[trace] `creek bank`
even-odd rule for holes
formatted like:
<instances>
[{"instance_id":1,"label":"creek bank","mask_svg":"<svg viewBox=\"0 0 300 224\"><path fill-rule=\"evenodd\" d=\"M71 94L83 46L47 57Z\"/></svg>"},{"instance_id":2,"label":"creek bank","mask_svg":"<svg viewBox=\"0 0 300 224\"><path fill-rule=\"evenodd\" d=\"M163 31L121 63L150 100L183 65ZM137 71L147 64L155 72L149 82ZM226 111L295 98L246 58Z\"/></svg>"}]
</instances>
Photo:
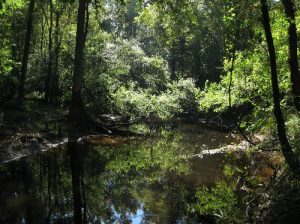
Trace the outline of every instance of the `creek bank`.
<instances>
[{"instance_id":1,"label":"creek bank","mask_svg":"<svg viewBox=\"0 0 300 224\"><path fill-rule=\"evenodd\" d=\"M61 144L63 144L68 140L64 137L60 137L49 134L28 129L14 127L10 127L5 125L0 125L0 142L1 140L0 149L0 163L7 162L21 158L28 155L42 151L46 151Z\"/></svg>"},{"instance_id":2,"label":"creek bank","mask_svg":"<svg viewBox=\"0 0 300 224\"><path fill-rule=\"evenodd\" d=\"M17 102L11 102L2 109L3 113L3 119L0 123L0 162L7 162L13 160L35 153L42 151L45 151L60 144L63 144L66 140L65 131L67 128L67 117L68 111L52 105L45 104L41 100L33 99L27 99L22 108L19 108Z\"/></svg>"},{"instance_id":3,"label":"creek bank","mask_svg":"<svg viewBox=\"0 0 300 224\"><path fill-rule=\"evenodd\" d=\"M23 108L19 108L17 102L10 102L3 108L1 108L0 131L0 162L5 162L17 159L30 154L48 150L60 144L64 144L67 140L69 131L68 116L68 111L69 110L52 105L46 104L41 100L35 99L27 99L24 103ZM104 126L113 131L112 136L128 136L139 135L139 133L134 133L129 130L130 124L138 122L128 122L128 118L114 115L103 115L100 122L104 124ZM175 118L166 122L159 120L143 120L138 121L144 123L154 130L165 126L171 128L176 128L180 127L182 123L196 123L203 128L210 128L219 129L219 126L215 124L207 122L198 118L192 121L193 118ZM75 138L86 138L91 134L96 134L97 137L99 133L87 132L82 132ZM107 143L112 144L113 140L106 137ZM227 130L229 126L221 126L220 129ZM90 139L90 141L100 141L94 138L94 140Z\"/></svg>"},{"instance_id":4,"label":"creek bank","mask_svg":"<svg viewBox=\"0 0 300 224\"><path fill-rule=\"evenodd\" d=\"M68 117L68 110L44 103L36 99L26 100L22 110L17 108L13 105L8 105L3 111L3 118L4 122L0 123L0 162L10 161L30 154L48 150L59 145L67 142L69 130ZM173 118L167 121L163 121L159 119L146 119L133 122L128 122L128 118L110 114L101 116L101 122L106 127L114 131L109 135L105 135L97 133L85 132L81 133L75 138L83 141L87 141L93 144L119 144L123 141L120 136L125 136L128 138L135 136L147 136L147 133L135 133L130 130L130 125L135 124L144 124L149 127L150 131L158 130L165 126L168 129L179 129L189 133L202 132L206 132L210 130L221 132L229 132L233 127L228 120L224 120L217 116L210 118L208 116L198 117ZM225 147L215 149L205 150L195 156L207 155L215 153L236 152L248 151L249 145L246 141L237 140L232 144L228 142ZM264 141L263 136L256 135L254 138L258 143ZM229 139L238 139L237 134L230 133ZM193 141L196 139L189 139Z\"/></svg>"},{"instance_id":5,"label":"creek bank","mask_svg":"<svg viewBox=\"0 0 300 224\"><path fill-rule=\"evenodd\" d=\"M298 224L300 219L300 178L296 176L287 170L281 169L276 177L271 179L262 187L256 189L251 201L249 205L249 212L251 216L251 223L259 224L262 223L283 224L281 223L294 224Z\"/></svg>"}]
</instances>

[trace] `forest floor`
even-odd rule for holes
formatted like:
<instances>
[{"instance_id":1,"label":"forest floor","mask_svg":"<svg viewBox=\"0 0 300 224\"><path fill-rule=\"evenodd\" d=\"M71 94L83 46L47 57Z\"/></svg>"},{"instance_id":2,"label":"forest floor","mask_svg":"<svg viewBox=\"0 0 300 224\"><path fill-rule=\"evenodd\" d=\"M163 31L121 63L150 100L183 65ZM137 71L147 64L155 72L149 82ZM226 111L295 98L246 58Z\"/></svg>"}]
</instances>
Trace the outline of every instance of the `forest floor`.
<instances>
[{"instance_id":1,"label":"forest floor","mask_svg":"<svg viewBox=\"0 0 300 224\"><path fill-rule=\"evenodd\" d=\"M35 100L26 100L23 109L18 108L13 102L3 110L3 118L4 122L0 122L0 161L3 162L13 160L32 153L48 149L56 145L66 141L66 137L64 133L66 133L68 111L49 105L43 103L43 102Z\"/></svg>"}]
</instances>

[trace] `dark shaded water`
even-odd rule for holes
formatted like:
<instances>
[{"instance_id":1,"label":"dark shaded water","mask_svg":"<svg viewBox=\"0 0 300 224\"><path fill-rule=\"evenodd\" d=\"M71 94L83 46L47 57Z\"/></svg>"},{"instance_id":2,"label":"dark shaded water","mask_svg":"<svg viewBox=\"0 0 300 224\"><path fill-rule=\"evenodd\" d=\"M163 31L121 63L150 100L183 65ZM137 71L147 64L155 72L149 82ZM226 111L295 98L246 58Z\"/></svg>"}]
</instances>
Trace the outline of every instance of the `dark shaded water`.
<instances>
[{"instance_id":1,"label":"dark shaded water","mask_svg":"<svg viewBox=\"0 0 300 224\"><path fill-rule=\"evenodd\" d=\"M145 138L93 137L83 143L70 143L47 152L30 156L5 164L0 165L0 223L136 223L192 223L194 219L188 212L189 205L195 201L194 197L197 187L204 185L210 186L223 178L224 157L219 154L197 158L192 156L204 149L215 149L236 140L225 133L200 130L192 126L183 126L180 130L174 131L162 130L158 136Z\"/></svg>"}]
</instances>

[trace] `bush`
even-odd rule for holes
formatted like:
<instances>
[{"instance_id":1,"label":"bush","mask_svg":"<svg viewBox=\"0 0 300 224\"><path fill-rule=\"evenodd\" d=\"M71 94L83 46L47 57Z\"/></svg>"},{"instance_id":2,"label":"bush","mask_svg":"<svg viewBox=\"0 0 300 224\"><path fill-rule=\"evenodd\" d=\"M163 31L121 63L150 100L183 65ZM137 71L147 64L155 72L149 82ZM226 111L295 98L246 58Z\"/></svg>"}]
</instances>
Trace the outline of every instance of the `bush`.
<instances>
[{"instance_id":1,"label":"bush","mask_svg":"<svg viewBox=\"0 0 300 224\"><path fill-rule=\"evenodd\" d=\"M167 90L163 91L158 94L152 94L152 89L146 89L138 88L136 91L136 85L132 84L130 88L121 87L113 96L114 101L117 109L122 114L128 116L132 118L147 118L154 115L156 117L163 120L172 118L174 116L180 116L189 113L194 113L197 109L197 94L199 91L195 86L193 79L182 79L177 82L173 82L167 85Z\"/></svg>"},{"instance_id":2,"label":"bush","mask_svg":"<svg viewBox=\"0 0 300 224\"><path fill-rule=\"evenodd\" d=\"M241 223L242 218L241 214L237 214L240 209L237 208L237 197L235 192L232 186L228 185L224 182L218 182L216 186L210 189L205 186L202 187L197 190L196 195L197 202L192 205L192 209L198 213L202 215L212 215L219 219L218 222L223 223Z\"/></svg>"}]
</instances>

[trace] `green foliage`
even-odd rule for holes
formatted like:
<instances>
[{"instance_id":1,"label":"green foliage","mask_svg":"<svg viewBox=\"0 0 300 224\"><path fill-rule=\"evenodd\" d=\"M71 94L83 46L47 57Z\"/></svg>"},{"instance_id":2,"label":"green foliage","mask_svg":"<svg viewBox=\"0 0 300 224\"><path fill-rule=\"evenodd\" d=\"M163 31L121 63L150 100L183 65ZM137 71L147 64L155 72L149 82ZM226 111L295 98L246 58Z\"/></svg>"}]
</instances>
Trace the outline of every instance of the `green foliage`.
<instances>
[{"instance_id":1,"label":"green foliage","mask_svg":"<svg viewBox=\"0 0 300 224\"><path fill-rule=\"evenodd\" d=\"M203 215L213 215L219 218L217 223L241 223L241 220L239 218L240 215L237 208L237 197L233 187L229 185L224 182L218 182L215 187L210 189L204 186L198 189L195 196L196 196L197 201L192 207L195 211Z\"/></svg>"},{"instance_id":2,"label":"green foliage","mask_svg":"<svg viewBox=\"0 0 300 224\"><path fill-rule=\"evenodd\" d=\"M154 183L159 178L169 172L175 172L182 175L187 174L189 171L188 161L184 158L190 157L193 151L184 147L181 141L183 137L179 134L166 130L162 130L158 139L149 139L148 143L141 144L137 143L133 143L126 145L116 154L114 148L107 147L103 153L109 161L107 165L110 170L119 174L124 174L141 170L149 172L153 172L153 174L145 179L145 182L150 183Z\"/></svg>"},{"instance_id":3,"label":"green foliage","mask_svg":"<svg viewBox=\"0 0 300 224\"><path fill-rule=\"evenodd\" d=\"M160 54L167 55L171 72L172 79L176 79L190 77L194 79L198 86L202 86L206 80L218 80L220 73L220 68L222 67L223 47L224 45L221 27L223 13L222 9L223 1L176 1L176 5L174 1L159 1L145 7L136 19L137 22L145 31L153 36L151 43L146 44L153 50L152 44L158 45ZM148 37L141 33L142 40L147 40Z\"/></svg>"},{"instance_id":4,"label":"green foliage","mask_svg":"<svg viewBox=\"0 0 300 224\"><path fill-rule=\"evenodd\" d=\"M300 156L300 128L299 130L300 124L300 117L296 114L292 114L294 115L289 116L288 121L287 119L286 125L288 133L289 139L290 139L292 143L294 148L299 156Z\"/></svg>"},{"instance_id":5,"label":"green foliage","mask_svg":"<svg viewBox=\"0 0 300 224\"><path fill-rule=\"evenodd\" d=\"M207 82L204 90L199 95L199 109L205 111L211 110L211 109L217 112L225 110L228 105L228 104L225 103L228 102L227 90L225 86L220 85L222 84L215 83L211 83L211 84Z\"/></svg>"},{"instance_id":6,"label":"green foliage","mask_svg":"<svg viewBox=\"0 0 300 224\"><path fill-rule=\"evenodd\" d=\"M10 50L5 48L0 50L0 62L1 60L0 68L1 72L0 76L1 82L3 78L9 74L9 73L12 69L12 60L10 58Z\"/></svg>"},{"instance_id":7,"label":"green foliage","mask_svg":"<svg viewBox=\"0 0 300 224\"><path fill-rule=\"evenodd\" d=\"M272 92L268 58L266 52L267 45L265 41L260 41L263 37L263 29L259 26L255 28L255 36L260 42L254 42L254 45L248 49L236 52L236 58L234 64L234 70L232 74L231 95L232 106L238 108L244 105L251 105L253 108L250 121L248 125L249 130L264 130L266 131L274 129ZM281 103L283 108L287 108L291 104L292 100L290 90L290 82L288 62L287 27L287 23L282 12L274 9L271 14L272 18L272 29L277 56L280 89L283 97ZM229 89L232 60L224 59L224 66L226 74L222 76L220 83L213 83L207 82L205 87L200 95L199 106L201 110L214 110L215 112L226 111L228 108L228 89Z\"/></svg>"},{"instance_id":8,"label":"green foliage","mask_svg":"<svg viewBox=\"0 0 300 224\"><path fill-rule=\"evenodd\" d=\"M197 108L197 100L196 98L198 91L192 79L182 79L177 82L175 81L167 85L166 90L155 95L151 93L153 91L150 89L146 89L144 90L140 88L137 91L135 90L136 86L132 84L129 90L122 86L113 96L118 109L121 113L136 118L147 117L155 115L157 117L161 119L168 119L176 115L180 115L186 113L193 113Z\"/></svg>"},{"instance_id":9,"label":"green foliage","mask_svg":"<svg viewBox=\"0 0 300 224\"><path fill-rule=\"evenodd\" d=\"M9 0L7 0L0 9L0 45L1 46L0 51L0 82L3 82L3 79L8 76L16 62L16 58L12 58L12 48L17 43L14 43L13 35L15 35L15 24L11 25L12 21L13 20L17 20L15 17L24 6L24 1L20 0L15 1Z\"/></svg>"}]
</instances>

